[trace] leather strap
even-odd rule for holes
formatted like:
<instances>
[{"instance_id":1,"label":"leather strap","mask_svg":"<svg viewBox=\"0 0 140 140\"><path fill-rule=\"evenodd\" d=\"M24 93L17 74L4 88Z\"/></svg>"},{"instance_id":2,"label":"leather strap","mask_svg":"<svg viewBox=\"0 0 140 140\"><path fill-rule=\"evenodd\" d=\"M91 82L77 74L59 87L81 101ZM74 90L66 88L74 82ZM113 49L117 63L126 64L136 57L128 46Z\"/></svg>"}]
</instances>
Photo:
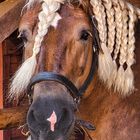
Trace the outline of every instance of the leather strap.
<instances>
[{"instance_id":1,"label":"leather strap","mask_svg":"<svg viewBox=\"0 0 140 140\"><path fill-rule=\"evenodd\" d=\"M55 81L65 86L72 94L72 95L74 98L78 96L78 97L80 96L82 95L80 95L78 90L75 86L70 80L63 76L63 75L52 72L41 72L39 73L32 78L29 85L27 89L27 93L28 93L30 92L32 87L37 83L44 81Z\"/></svg>"},{"instance_id":2,"label":"leather strap","mask_svg":"<svg viewBox=\"0 0 140 140\"><path fill-rule=\"evenodd\" d=\"M97 64L97 52L95 51L94 53L94 49L93 47L92 61L90 70L89 74L87 78L84 82L82 86L80 87L79 92L80 96L84 96L83 95L91 82L92 81L96 70ZM94 46L95 48L95 45Z\"/></svg>"}]
</instances>

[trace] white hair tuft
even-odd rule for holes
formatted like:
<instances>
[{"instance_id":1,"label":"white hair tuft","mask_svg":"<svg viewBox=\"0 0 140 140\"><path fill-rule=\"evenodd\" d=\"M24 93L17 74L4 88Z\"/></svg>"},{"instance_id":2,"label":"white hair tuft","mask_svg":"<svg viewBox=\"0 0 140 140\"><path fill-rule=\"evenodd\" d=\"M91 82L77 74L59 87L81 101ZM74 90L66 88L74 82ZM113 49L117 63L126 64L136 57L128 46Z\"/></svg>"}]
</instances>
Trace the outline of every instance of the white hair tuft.
<instances>
[{"instance_id":1,"label":"white hair tuft","mask_svg":"<svg viewBox=\"0 0 140 140\"><path fill-rule=\"evenodd\" d=\"M11 99L15 97L18 98L19 96L19 95L23 94L23 93L28 85L32 76L33 76L36 66L36 62L37 64L35 56L33 56L31 57L24 62L20 68L15 74L13 78L12 82L10 86L10 91L9 98L11 98Z\"/></svg>"}]
</instances>

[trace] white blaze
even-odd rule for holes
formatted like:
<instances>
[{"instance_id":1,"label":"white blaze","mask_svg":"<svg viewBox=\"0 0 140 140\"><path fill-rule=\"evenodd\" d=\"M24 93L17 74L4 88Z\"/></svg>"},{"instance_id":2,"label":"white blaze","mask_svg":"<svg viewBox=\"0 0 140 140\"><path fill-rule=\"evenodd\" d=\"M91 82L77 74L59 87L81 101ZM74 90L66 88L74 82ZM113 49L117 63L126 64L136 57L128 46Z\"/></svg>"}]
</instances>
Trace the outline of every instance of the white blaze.
<instances>
[{"instance_id":1,"label":"white blaze","mask_svg":"<svg viewBox=\"0 0 140 140\"><path fill-rule=\"evenodd\" d=\"M55 127L54 129L55 124L57 121L57 117L55 112L53 110L53 112L49 118L47 119L50 123L50 127L51 131L53 131L54 132Z\"/></svg>"}]
</instances>

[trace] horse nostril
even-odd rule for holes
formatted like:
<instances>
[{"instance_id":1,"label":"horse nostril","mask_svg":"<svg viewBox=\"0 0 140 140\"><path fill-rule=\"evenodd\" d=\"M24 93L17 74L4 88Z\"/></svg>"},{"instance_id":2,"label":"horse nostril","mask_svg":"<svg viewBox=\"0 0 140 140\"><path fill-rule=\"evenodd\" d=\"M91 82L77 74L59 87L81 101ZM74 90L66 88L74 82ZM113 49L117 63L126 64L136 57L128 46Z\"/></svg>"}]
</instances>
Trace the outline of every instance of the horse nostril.
<instances>
[{"instance_id":1,"label":"horse nostril","mask_svg":"<svg viewBox=\"0 0 140 140\"><path fill-rule=\"evenodd\" d=\"M62 109L62 114L60 120L60 121L64 121L66 119L68 112L69 111L65 108Z\"/></svg>"},{"instance_id":2,"label":"horse nostril","mask_svg":"<svg viewBox=\"0 0 140 140\"><path fill-rule=\"evenodd\" d=\"M29 123L30 125L30 123L35 121L34 111L33 110L29 110L27 117L27 119Z\"/></svg>"},{"instance_id":3,"label":"horse nostril","mask_svg":"<svg viewBox=\"0 0 140 140\"><path fill-rule=\"evenodd\" d=\"M56 140L64 140L64 138L62 137L60 137Z\"/></svg>"},{"instance_id":4,"label":"horse nostril","mask_svg":"<svg viewBox=\"0 0 140 140\"><path fill-rule=\"evenodd\" d=\"M70 109L66 108L63 108L61 116L58 124L60 129L64 129L65 127L67 130L73 121L73 115L71 114L73 114ZM64 125L61 124L66 124Z\"/></svg>"}]
</instances>

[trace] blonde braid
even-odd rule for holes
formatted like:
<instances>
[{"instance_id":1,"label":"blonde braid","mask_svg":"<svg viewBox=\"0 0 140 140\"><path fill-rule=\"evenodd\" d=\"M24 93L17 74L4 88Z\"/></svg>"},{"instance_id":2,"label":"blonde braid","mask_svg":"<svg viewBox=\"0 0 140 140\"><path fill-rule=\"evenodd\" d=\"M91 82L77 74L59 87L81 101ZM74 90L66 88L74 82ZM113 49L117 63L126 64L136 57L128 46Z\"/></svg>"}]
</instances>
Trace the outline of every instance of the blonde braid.
<instances>
[{"instance_id":1,"label":"blonde braid","mask_svg":"<svg viewBox=\"0 0 140 140\"><path fill-rule=\"evenodd\" d=\"M93 6L93 11L95 15L95 17L98 23L99 38L100 38L101 47L103 51L103 54L101 51L99 54L99 64L98 71L100 79L104 81L102 82L106 82L109 78L112 70L112 60L110 52L108 48L107 47L107 34L106 17L105 10L102 4L101 0L92 0L90 1L92 6Z\"/></svg>"},{"instance_id":2,"label":"blonde braid","mask_svg":"<svg viewBox=\"0 0 140 140\"><path fill-rule=\"evenodd\" d=\"M122 24L123 22L122 34L121 43L122 41L121 45L120 52L119 62L120 66L119 68L116 76L115 87L116 90L123 94L124 85L125 77L124 67L123 67L126 61L127 52L128 40L128 26L127 21L128 23L128 13L127 9L126 4L124 1L120 0L120 4L122 11Z\"/></svg>"},{"instance_id":3,"label":"blonde braid","mask_svg":"<svg viewBox=\"0 0 140 140\"><path fill-rule=\"evenodd\" d=\"M128 21L128 13L127 9L126 4L124 1L120 0L120 4L122 9L122 19L123 25L122 32L122 36L121 40L122 40L120 51L120 61L119 59L120 66L123 66L126 61L126 54L128 42L128 23L127 25Z\"/></svg>"},{"instance_id":4,"label":"blonde braid","mask_svg":"<svg viewBox=\"0 0 140 140\"><path fill-rule=\"evenodd\" d=\"M116 44L114 52L114 60L116 60L118 56L119 51L121 44L122 30L123 25L122 22L122 11L118 0L113 0L113 4L115 11L115 16L116 30Z\"/></svg>"},{"instance_id":5,"label":"blonde braid","mask_svg":"<svg viewBox=\"0 0 140 140\"><path fill-rule=\"evenodd\" d=\"M122 13L119 2L118 0L113 0L112 2L115 14L114 13L115 19L115 24L116 34L115 38L116 36L115 45L113 57L112 72L110 76L110 80L109 78L107 85L108 83L108 89L109 87L110 89L111 85L115 85L115 83L117 72L117 68L116 59L117 59L121 44L122 28Z\"/></svg>"},{"instance_id":6,"label":"blonde braid","mask_svg":"<svg viewBox=\"0 0 140 140\"><path fill-rule=\"evenodd\" d=\"M41 44L45 35L47 34L48 28L51 25L55 27L56 27L57 23L60 18L59 13L58 15L57 11L60 7L60 3L64 2L64 0L43 0L42 3L42 11L39 13L38 18L39 19L38 28L37 34L35 38L35 41L33 49L33 55L24 62L20 68L16 73L11 84L10 89L10 98L16 97L18 98L22 92L24 92L28 85L30 81L30 80L34 73L36 68L37 63L36 56L40 51Z\"/></svg>"},{"instance_id":7,"label":"blonde braid","mask_svg":"<svg viewBox=\"0 0 140 140\"><path fill-rule=\"evenodd\" d=\"M107 44L109 51L110 49L110 54L112 54L114 48L115 42L115 33L116 35L115 29L116 25L115 27L115 16L114 18L115 12L113 8L113 4L111 0L103 0L103 3L106 9L107 16L108 32L108 40ZM113 74L111 74L109 79L108 80L107 85L109 89L112 85L114 81L113 78L115 78L111 75ZM111 60L112 62L112 71L115 71L116 69L115 65L113 63L113 59Z\"/></svg>"},{"instance_id":8,"label":"blonde braid","mask_svg":"<svg viewBox=\"0 0 140 140\"><path fill-rule=\"evenodd\" d=\"M134 77L131 67L134 63L135 61L134 57L135 41L135 36L134 38L135 33L134 29L135 25L135 22L137 18L136 17L135 9L134 8L131 4L127 4L127 5L129 9L129 34L128 38L129 38L128 44L127 55L127 59L126 64L127 62L127 68L125 72L125 81L124 88L125 86L124 93L126 95L127 95L133 92L134 90Z\"/></svg>"},{"instance_id":9,"label":"blonde braid","mask_svg":"<svg viewBox=\"0 0 140 140\"><path fill-rule=\"evenodd\" d=\"M55 0L43 0L44 2L42 4L42 10L39 14L38 19L39 19L38 28L37 34L35 38L35 41L33 51L33 55L35 55L35 56L39 53L40 49L41 43L44 37L47 33L48 32L48 28L51 24L52 25L56 27L57 23L57 22L60 18L59 14L56 12L60 7L60 3L55 2ZM56 23L54 23L55 21Z\"/></svg>"},{"instance_id":10,"label":"blonde braid","mask_svg":"<svg viewBox=\"0 0 140 140\"><path fill-rule=\"evenodd\" d=\"M108 31L108 40L107 45L110 51L111 54L113 52L113 48L115 43L115 24L114 13L115 15L114 10L112 6L112 1L110 0L103 0L103 3L106 9L107 17Z\"/></svg>"}]
</instances>

